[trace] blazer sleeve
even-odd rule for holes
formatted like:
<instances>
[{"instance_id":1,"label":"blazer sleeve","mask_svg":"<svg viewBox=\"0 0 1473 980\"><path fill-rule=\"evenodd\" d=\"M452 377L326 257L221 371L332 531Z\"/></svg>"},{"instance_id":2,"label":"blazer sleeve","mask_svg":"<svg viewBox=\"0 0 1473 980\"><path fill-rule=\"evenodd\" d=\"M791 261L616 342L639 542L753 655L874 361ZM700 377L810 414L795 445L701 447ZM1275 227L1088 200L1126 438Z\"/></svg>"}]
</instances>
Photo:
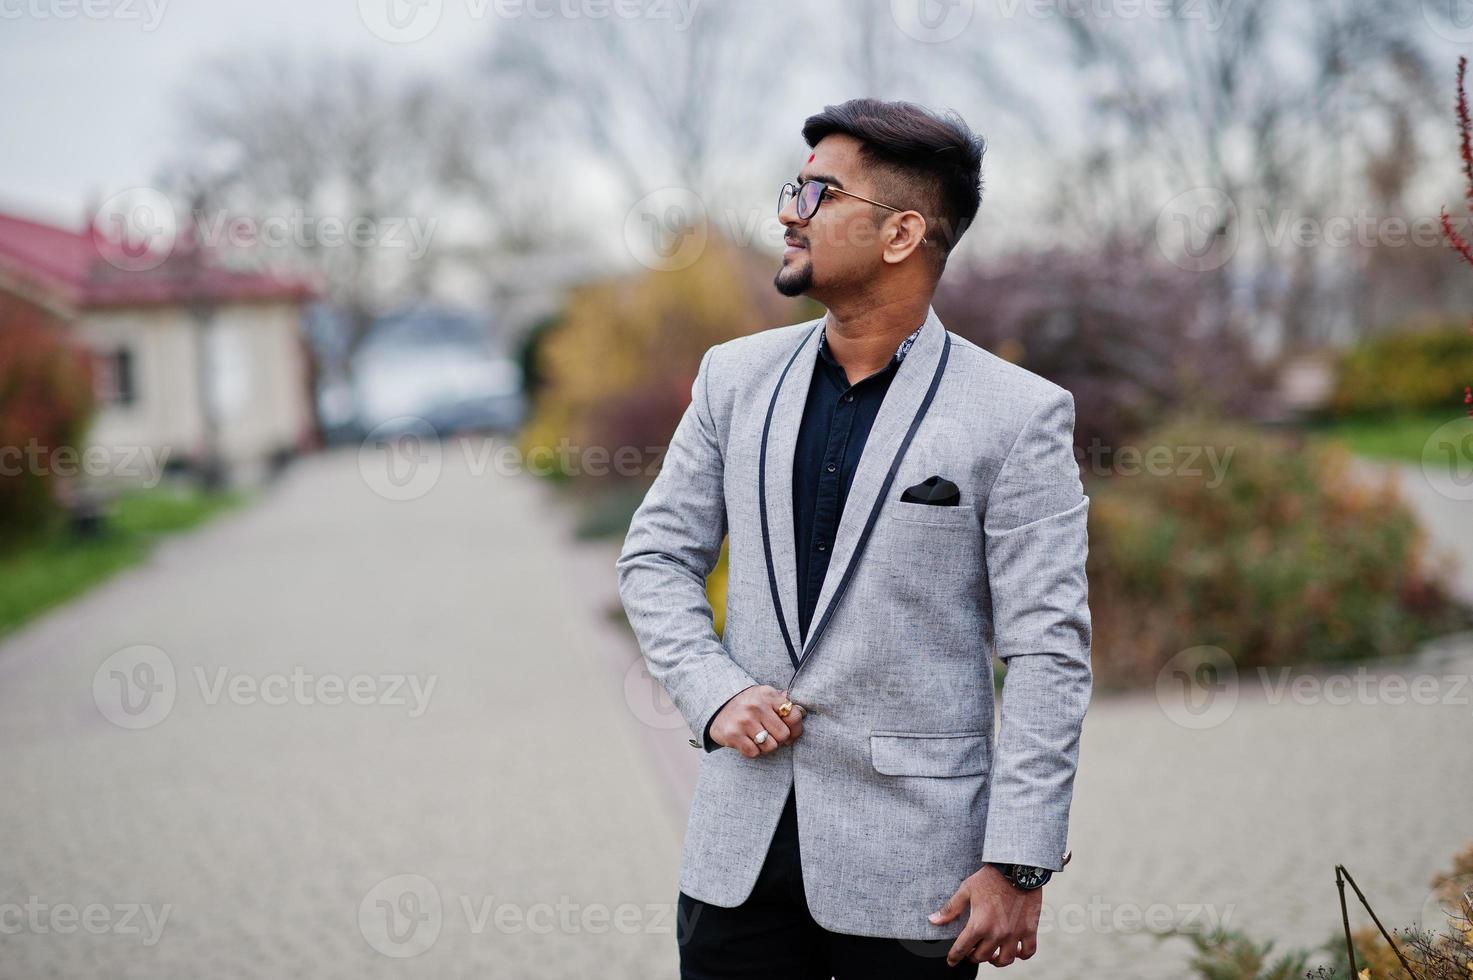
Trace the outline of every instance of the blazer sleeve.
<instances>
[{"instance_id":1,"label":"blazer sleeve","mask_svg":"<svg viewBox=\"0 0 1473 980\"><path fill-rule=\"evenodd\" d=\"M1092 693L1091 626L1086 575L1088 497L1084 495L1073 448L1074 398L1067 390L1057 388L1024 425L993 484L984 519L985 551L992 599L996 654L1008 665L1002 693L1001 721L992 765L983 854L984 862L1015 863L1061 870L1082 724Z\"/></svg>"},{"instance_id":2,"label":"blazer sleeve","mask_svg":"<svg viewBox=\"0 0 1473 980\"><path fill-rule=\"evenodd\" d=\"M652 676L661 684L690 728L709 752L719 747L707 738L708 723L729 699L757 683L731 658L714 631L714 616L706 594L706 579L716 563L727 531L722 456L708 394L709 374L716 346L706 350L691 389L691 399L671 439L658 474L633 517L616 567L621 600Z\"/></svg>"}]
</instances>

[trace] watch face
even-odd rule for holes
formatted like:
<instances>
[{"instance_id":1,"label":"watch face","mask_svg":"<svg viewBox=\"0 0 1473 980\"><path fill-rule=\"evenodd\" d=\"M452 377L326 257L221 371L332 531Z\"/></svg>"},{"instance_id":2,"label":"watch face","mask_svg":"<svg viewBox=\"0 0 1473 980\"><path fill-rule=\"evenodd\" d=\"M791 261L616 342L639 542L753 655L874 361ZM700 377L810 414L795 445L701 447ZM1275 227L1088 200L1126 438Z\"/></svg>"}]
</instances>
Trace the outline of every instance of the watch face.
<instances>
[{"instance_id":1,"label":"watch face","mask_svg":"<svg viewBox=\"0 0 1473 980\"><path fill-rule=\"evenodd\" d=\"M1031 890L1039 888L1048 880L1050 873L1047 869L1020 865L1014 865L1013 872L1013 881L1020 888Z\"/></svg>"}]
</instances>

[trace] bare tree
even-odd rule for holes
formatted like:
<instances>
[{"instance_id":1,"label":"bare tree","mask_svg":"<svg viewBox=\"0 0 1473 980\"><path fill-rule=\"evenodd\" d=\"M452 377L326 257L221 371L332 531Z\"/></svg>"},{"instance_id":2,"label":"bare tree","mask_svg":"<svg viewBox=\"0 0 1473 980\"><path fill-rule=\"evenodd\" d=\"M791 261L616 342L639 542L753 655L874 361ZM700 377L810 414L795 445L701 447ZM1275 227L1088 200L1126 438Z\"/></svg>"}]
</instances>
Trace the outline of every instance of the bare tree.
<instances>
[{"instance_id":1,"label":"bare tree","mask_svg":"<svg viewBox=\"0 0 1473 980\"><path fill-rule=\"evenodd\" d=\"M694 190L709 202L717 201L752 162L753 133L772 133L768 95L777 93L782 80L775 69L781 49L769 41L782 26L748 16L733 4L702 4L687 25L664 19L579 18L505 21L479 63L488 84L481 89L485 100L523 104L530 117L522 132L537 143L537 153L554 171L570 172L566 158L601 169L623 193L619 213L652 190L672 184Z\"/></svg>"},{"instance_id":2,"label":"bare tree","mask_svg":"<svg viewBox=\"0 0 1473 980\"><path fill-rule=\"evenodd\" d=\"M214 64L201 73L183 100L184 133L196 154L228 157L230 177L215 189L218 212L195 217L209 228L237 215L250 216L275 248L253 249L259 258L307 259L322 274L332 299L348 313L347 353L357 350L377 313L428 291L437 255L430 246L443 198L445 120L442 93L432 78L394 79L363 59L299 58L275 53L244 56ZM204 166L203 161L185 158L180 169Z\"/></svg>"},{"instance_id":3,"label":"bare tree","mask_svg":"<svg viewBox=\"0 0 1473 980\"><path fill-rule=\"evenodd\" d=\"M1211 188L1234 206L1223 210L1216 234L1239 242L1235 261L1202 273L1217 324L1261 331L1275 323L1276 342L1292 347L1324 336L1336 323L1355 319L1365 300L1350 284L1369 282L1352 260L1317 250L1249 242L1249 232L1282 230L1286 222L1358 216L1373 199L1386 208L1400 207L1416 146L1386 144L1383 132L1405 142L1416 136L1409 122L1430 94L1428 65L1411 17L1376 0L1343 0L1307 8L1255 0L1217 5L1177 3L1169 17L1128 19L1075 16L1059 17L1087 91L1091 133L1084 152L1091 175L1081 183L1071 171L1060 194L1076 202L1084 195L1108 225L1148 236L1166 199L1194 188Z\"/></svg>"}]
</instances>

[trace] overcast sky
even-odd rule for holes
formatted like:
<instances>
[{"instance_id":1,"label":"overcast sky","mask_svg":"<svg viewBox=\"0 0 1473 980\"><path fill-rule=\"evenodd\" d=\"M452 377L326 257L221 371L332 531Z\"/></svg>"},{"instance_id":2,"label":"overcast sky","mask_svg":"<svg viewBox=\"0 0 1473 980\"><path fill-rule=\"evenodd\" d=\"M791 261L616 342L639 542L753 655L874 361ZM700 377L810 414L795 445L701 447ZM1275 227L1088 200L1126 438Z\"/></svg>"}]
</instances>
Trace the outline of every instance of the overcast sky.
<instances>
[{"instance_id":1,"label":"overcast sky","mask_svg":"<svg viewBox=\"0 0 1473 980\"><path fill-rule=\"evenodd\" d=\"M420 69L449 73L463 70L498 25L497 9L528 0L0 0L0 84L8 96L0 106L0 208L77 227L91 204L129 187L151 184L163 163L188 149L176 126L178 100L196 69L235 51L274 48L306 53L369 54L390 73ZM1055 147L1064 145L1089 125L1079 114L1080 82L1057 56L1058 25L1024 17L998 17L998 12L1031 0L975 0L977 15L966 30L994 42L1008 66L1005 74L1048 106L1048 118L1039 124ZM959 110L989 141L984 221L1009 220L1009 205L1035 197L1048 171L1048 161L1009 130L992 94L974 80L937 78L916 55L928 46L895 47L894 54L931 82L932 96L896 94ZM773 100L773 114L791 121L794 162L802 151L797 131L803 117L827 102L849 97L847 84L822 53L796 43L783 51L784 81L758 97ZM1473 21L1466 32L1450 35L1427 28L1426 37L1445 54L1449 79L1455 55L1473 49ZM784 1L743 0L742 9L757 18L792 9ZM680 18L699 0L664 0ZM1022 224L1031 218L1026 203L1010 220ZM1413 0L1406 16L1421 24L1422 12ZM847 7L841 6L827 17L810 18L826 24ZM535 0L558 5L572 0Z\"/></svg>"},{"instance_id":2,"label":"overcast sky","mask_svg":"<svg viewBox=\"0 0 1473 980\"><path fill-rule=\"evenodd\" d=\"M76 224L80 222L87 202L134 184L147 184L161 163L182 145L173 123L178 93L188 88L191 70L229 52L255 46L317 51L369 52L387 66L442 67L464 60L486 34L487 22L471 23L466 4L448 3L436 27L416 43L398 44L381 40L366 25L353 0L0 0L0 89L8 93L0 107L0 208ZM84 4L106 16L83 16Z\"/></svg>"}]
</instances>

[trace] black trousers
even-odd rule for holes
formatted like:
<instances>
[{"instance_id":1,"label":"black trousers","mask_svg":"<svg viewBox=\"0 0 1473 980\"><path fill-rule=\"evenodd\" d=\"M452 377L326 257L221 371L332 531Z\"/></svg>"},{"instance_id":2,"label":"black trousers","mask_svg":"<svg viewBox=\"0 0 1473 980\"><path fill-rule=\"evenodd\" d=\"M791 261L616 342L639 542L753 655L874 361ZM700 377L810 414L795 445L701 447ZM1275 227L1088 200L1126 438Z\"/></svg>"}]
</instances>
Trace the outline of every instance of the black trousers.
<instances>
[{"instance_id":1,"label":"black trousers","mask_svg":"<svg viewBox=\"0 0 1473 980\"><path fill-rule=\"evenodd\" d=\"M791 791L752 893L742 905L730 909L698 901L680 891L678 901L677 932L682 980L743 980L778 977L790 980L924 980L931 977L970 980L976 977L979 965L966 960L950 968L945 958L954 940L904 940L839 934L824 929L811 917L802 881L795 793Z\"/></svg>"}]
</instances>

